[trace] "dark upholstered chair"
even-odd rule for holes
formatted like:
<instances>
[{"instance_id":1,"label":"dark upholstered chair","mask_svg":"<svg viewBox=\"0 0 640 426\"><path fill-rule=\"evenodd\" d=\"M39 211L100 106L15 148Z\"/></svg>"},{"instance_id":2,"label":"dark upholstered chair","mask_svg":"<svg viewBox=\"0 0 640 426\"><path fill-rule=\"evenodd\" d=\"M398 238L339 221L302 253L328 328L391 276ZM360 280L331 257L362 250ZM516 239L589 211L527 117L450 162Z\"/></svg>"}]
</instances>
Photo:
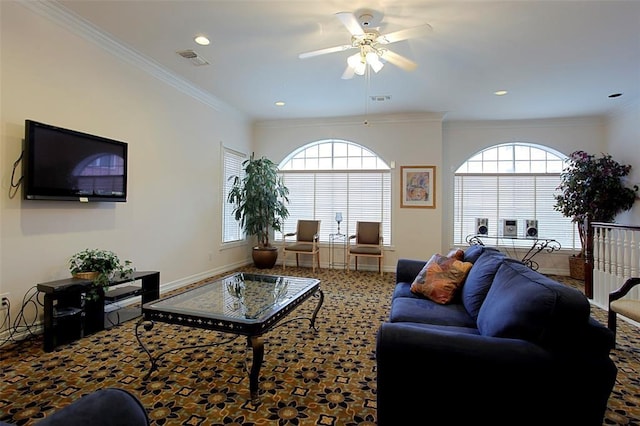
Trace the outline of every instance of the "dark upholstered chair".
<instances>
[{"instance_id":1,"label":"dark upholstered chair","mask_svg":"<svg viewBox=\"0 0 640 426\"><path fill-rule=\"evenodd\" d=\"M83 396L65 407L35 423L40 426L149 426L150 422L146 410L140 402L137 397L125 390L117 388L104 388ZM8 426L13 424L0 421L0 426Z\"/></svg>"},{"instance_id":2,"label":"dark upholstered chair","mask_svg":"<svg viewBox=\"0 0 640 426\"><path fill-rule=\"evenodd\" d=\"M633 299L624 297L637 285L640 284L640 277L635 277L629 279L619 288L609 294L608 307L608 328L613 332L615 341L616 332L617 314L624 316L637 322L640 322L640 300Z\"/></svg>"},{"instance_id":3,"label":"dark upholstered chair","mask_svg":"<svg viewBox=\"0 0 640 426\"><path fill-rule=\"evenodd\" d=\"M382 260L384 255L381 222L368 222L360 221L356 223L356 234L349 236L349 241L347 255L347 272L350 268L352 255L355 259L355 270L358 270L358 257L372 257L378 259L378 268L381 275L383 274L382 267Z\"/></svg>"},{"instance_id":4,"label":"dark upholstered chair","mask_svg":"<svg viewBox=\"0 0 640 426\"><path fill-rule=\"evenodd\" d=\"M284 234L283 239L283 270L286 270L286 262L287 254L291 253L295 253L296 257L296 265L299 266L299 254L312 255L312 267L314 273L316 266L320 269L320 264L319 253L320 249L319 244L319 238L320 220L298 220L296 232ZM287 237L293 237L297 237L294 243L287 244Z\"/></svg>"}]
</instances>

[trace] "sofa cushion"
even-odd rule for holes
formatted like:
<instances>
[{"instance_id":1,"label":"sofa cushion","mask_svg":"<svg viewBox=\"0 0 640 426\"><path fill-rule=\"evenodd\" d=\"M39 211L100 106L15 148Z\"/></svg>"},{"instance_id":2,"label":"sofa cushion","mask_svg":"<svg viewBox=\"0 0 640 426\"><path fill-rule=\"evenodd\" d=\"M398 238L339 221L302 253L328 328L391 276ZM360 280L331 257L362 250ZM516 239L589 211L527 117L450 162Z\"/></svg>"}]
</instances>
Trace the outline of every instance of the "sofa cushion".
<instances>
[{"instance_id":1,"label":"sofa cushion","mask_svg":"<svg viewBox=\"0 0 640 426\"><path fill-rule=\"evenodd\" d=\"M411 290L411 283L404 282L400 282L395 285L394 291L392 295L392 300L400 297L421 298L425 298L422 295L413 293Z\"/></svg>"},{"instance_id":2,"label":"sofa cushion","mask_svg":"<svg viewBox=\"0 0 640 426\"><path fill-rule=\"evenodd\" d=\"M479 244L475 244L468 247L464 252L463 261L468 262L475 263L479 257L488 247Z\"/></svg>"},{"instance_id":3,"label":"sofa cushion","mask_svg":"<svg viewBox=\"0 0 640 426\"><path fill-rule=\"evenodd\" d=\"M434 254L417 276L411 286L411 291L415 293L419 293L438 303L446 304L451 302L457 291L464 281L468 273L472 266L472 263L460 261L453 257L449 257L438 254Z\"/></svg>"},{"instance_id":4,"label":"sofa cushion","mask_svg":"<svg viewBox=\"0 0 640 426\"><path fill-rule=\"evenodd\" d=\"M481 252L474 262L472 267L468 274L464 284L460 292L462 301L469 314L476 319L494 278L499 266L506 257L503 253L495 249L485 247Z\"/></svg>"},{"instance_id":5,"label":"sofa cushion","mask_svg":"<svg viewBox=\"0 0 640 426\"><path fill-rule=\"evenodd\" d=\"M390 309L389 322L411 322L435 325L455 326L469 328L476 328L476 322L467 312L462 304L451 304L443 305L423 297L402 297L394 299Z\"/></svg>"},{"instance_id":6,"label":"sofa cushion","mask_svg":"<svg viewBox=\"0 0 640 426\"><path fill-rule=\"evenodd\" d=\"M520 262L504 260L498 269L491 287L480 310L477 320L478 329L482 335L526 340L548 348L567 347L568 343L574 340L573 336L587 326L590 313L590 308L587 299L580 291L557 282L528 268Z\"/></svg>"}]
</instances>

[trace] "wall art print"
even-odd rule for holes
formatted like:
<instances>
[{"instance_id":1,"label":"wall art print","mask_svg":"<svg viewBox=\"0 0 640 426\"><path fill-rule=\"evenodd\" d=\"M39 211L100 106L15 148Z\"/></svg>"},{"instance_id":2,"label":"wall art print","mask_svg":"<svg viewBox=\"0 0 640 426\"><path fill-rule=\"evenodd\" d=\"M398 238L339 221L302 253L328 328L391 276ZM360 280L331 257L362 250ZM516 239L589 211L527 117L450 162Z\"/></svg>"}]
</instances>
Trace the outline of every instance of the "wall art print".
<instances>
[{"instance_id":1,"label":"wall art print","mask_svg":"<svg viewBox=\"0 0 640 426\"><path fill-rule=\"evenodd\" d=\"M436 203L435 183L436 175L436 166L401 166L401 207L406 208L436 208Z\"/></svg>"}]
</instances>

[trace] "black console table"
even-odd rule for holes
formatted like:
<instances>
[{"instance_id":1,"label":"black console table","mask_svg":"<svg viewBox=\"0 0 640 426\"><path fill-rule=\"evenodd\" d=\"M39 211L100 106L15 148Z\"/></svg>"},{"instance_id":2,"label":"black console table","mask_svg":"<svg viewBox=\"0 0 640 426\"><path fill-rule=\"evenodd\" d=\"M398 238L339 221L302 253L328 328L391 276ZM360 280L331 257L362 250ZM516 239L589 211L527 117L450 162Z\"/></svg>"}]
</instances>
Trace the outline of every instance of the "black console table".
<instances>
[{"instance_id":1,"label":"black console table","mask_svg":"<svg viewBox=\"0 0 640 426\"><path fill-rule=\"evenodd\" d=\"M539 268L539 264L532 258L544 250L549 253L560 250L562 245L554 239L538 237L521 237L495 236L480 234L471 234L466 237L466 240L469 245L485 245L482 239L489 240L496 240L496 245L498 240L508 240L527 241L531 243L531 245L521 260L523 263L533 270L537 270ZM528 249L525 246L524 249Z\"/></svg>"},{"instance_id":2,"label":"black console table","mask_svg":"<svg viewBox=\"0 0 640 426\"><path fill-rule=\"evenodd\" d=\"M87 298L86 293L94 286L91 280L75 278L68 278L49 282L37 284L37 289L44 294L44 350L50 352L58 346L78 339L105 329L104 309L105 295L101 288L97 289L98 298L94 300ZM142 298L142 304L159 299L159 291L160 273L156 271L137 271L125 277L109 284L114 285L140 280L142 284L140 294Z\"/></svg>"}]
</instances>

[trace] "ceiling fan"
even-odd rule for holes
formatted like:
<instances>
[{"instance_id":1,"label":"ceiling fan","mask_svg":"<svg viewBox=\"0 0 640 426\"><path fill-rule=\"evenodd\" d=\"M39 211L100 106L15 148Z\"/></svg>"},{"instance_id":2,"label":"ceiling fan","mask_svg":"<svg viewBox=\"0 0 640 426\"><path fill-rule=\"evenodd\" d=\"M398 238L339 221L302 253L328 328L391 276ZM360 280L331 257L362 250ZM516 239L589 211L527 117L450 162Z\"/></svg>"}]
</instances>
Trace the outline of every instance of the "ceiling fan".
<instances>
[{"instance_id":1,"label":"ceiling fan","mask_svg":"<svg viewBox=\"0 0 640 426\"><path fill-rule=\"evenodd\" d=\"M415 62L388 49L386 45L420 36L433 29L430 25L426 24L397 31L386 34L380 34L379 29L381 14L372 10L364 9L354 12L340 12L335 15L351 34L351 43L312 51L299 54L299 58L303 59L330 53L339 52L354 49L358 49L357 53L347 58L347 67L342 76L343 80L353 78L354 74L364 75L368 64L376 74L383 67L385 62L389 62L406 71L412 71L418 66Z\"/></svg>"}]
</instances>

